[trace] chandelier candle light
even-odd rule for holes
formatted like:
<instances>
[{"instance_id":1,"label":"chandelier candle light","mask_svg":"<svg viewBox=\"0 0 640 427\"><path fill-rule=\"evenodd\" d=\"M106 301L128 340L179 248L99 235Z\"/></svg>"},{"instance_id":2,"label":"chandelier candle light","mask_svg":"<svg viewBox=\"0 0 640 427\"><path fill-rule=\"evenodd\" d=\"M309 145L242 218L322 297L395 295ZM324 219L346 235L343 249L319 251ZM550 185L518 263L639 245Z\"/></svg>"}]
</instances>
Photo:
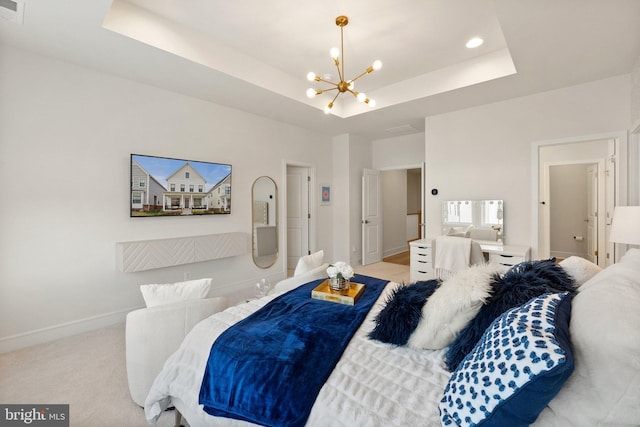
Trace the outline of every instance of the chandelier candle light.
<instances>
[{"instance_id":1,"label":"chandelier candle light","mask_svg":"<svg viewBox=\"0 0 640 427\"><path fill-rule=\"evenodd\" d=\"M354 91L354 82L361 77L381 68L383 62L376 60L363 72L351 80L345 81L344 62L343 29L349 22L347 16L338 16L336 19L336 25L340 27L341 37L341 48L331 47L330 54L338 72L339 82L337 83L327 80L317 75L313 71L307 74L307 80L326 83L333 86L327 89L319 89L309 88L306 93L310 99L325 92L337 90L337 92L333 99L324 109L325 114L329 114L334 105L334 103L340 94L345 92L349 92L355 96L359 102L363 102L371 107L375 107L375 101L367 97L365 93Z\"/></svg>"}]
</instances>

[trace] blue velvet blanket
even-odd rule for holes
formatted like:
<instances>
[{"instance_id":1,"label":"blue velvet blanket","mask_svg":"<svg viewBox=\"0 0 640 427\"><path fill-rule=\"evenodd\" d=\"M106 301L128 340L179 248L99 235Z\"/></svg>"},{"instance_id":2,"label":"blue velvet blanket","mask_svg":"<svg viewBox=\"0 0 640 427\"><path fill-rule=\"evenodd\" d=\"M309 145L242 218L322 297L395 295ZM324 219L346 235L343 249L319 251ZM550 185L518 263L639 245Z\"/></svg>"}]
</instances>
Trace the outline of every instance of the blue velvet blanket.
<instances>
[{"instance_id":1,"label":"blue velvet blanket","mask_svg":"<svg viewBox=\"0 0 640 427\"><path fill-rule=\"evenodd\" d=\"M212 346L198 400L208 414L248 421L265 426L304 426L318 393L331 373L349 342L388 282L383 280L357 274L351 281L365 284L365 290L354 306L350 306L311 298L311 292L322 280L311 282L278 297L253 314L223 332Z\"/></svg>"}]
</instances>

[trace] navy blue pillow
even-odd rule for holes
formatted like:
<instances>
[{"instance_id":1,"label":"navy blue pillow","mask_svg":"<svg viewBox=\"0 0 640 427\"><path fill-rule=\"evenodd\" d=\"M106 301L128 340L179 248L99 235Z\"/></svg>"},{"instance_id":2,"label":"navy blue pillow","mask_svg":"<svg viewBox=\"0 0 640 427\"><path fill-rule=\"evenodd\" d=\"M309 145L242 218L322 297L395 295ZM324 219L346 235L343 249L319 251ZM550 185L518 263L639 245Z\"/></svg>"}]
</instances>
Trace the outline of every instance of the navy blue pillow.
<instances>
[{"instance_id":1,"label":"navy blue pillow","mask_svg":"<svg viewBox=\"0 0 640 427\"><path fill-rule=\"evenodd\" d=\"M573 371L574 364L569 333L571 306L571 295L567 293L557 294L547 294L534 298L521 306L508 310L492 323L473 350L463 361L450 378L439 406L442 426L501 426L517 427L530 425L561 388Z\"/></svg>"},{"instance_id":2,"label":"navy blue pillow","mask_svg":"<svg viewBox=\"0 0 640 427\"><path fill-rule=\"evenodd\" d=\"M368 336L372 339L400 346L406 345L410 336L417 326L422 316L422 309L428 299L435 291L441 282L435 280L414 282L416 283L396 288L389 296L385 306L378 314L374 320L376 325Z\"/></svg>"},{"instance_id":3,"label":"navy blue pillow","mask_svg":"<svg viewBox=\"0 0 640 427\"><path fill-rule=\"evenodd\" d=\"M474 319L464 328L460 332L448 348L445 358L446 365L450 371L454 371L465 357L474 347L487 328L494 320L508 309L522 305L534 297L549 293L569 292L572 296L575 292L573 278L566 272L564 268L555 262L555 257L547 260L529 261L515 265L502 276L495 276L492 280L493 293L490 299L480 310Z\"/></svg>"}]
</instances>

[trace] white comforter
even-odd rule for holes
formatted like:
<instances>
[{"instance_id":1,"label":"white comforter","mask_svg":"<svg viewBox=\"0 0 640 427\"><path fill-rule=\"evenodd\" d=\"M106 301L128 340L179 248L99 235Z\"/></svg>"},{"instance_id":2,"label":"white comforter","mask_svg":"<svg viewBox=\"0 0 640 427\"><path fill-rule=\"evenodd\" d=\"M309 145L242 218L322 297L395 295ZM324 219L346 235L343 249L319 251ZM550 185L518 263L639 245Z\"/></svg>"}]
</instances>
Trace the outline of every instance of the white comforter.
<instances>
[{"instance_id":1,"label":"white comforter","mask_svg":"<svg viewBox=\"0 0 640 427\"><path fill-rule=\"evenodd\" d=\"M443 362L444 351L420 351L405 347L396 347L368 339L367 335L374 327L373 319L383 306L388 294L398 284L389 283L348 346L340 361L320 392L307 423L308 426L440 426L438 405L450 375ZM198 394L212 343L227 328L262 307L276 296L269 296L264 298L229 308L202 321L189 333L180 347L168 360L153 385L145 402L145 413L150 423L154 422L168 406L174 405L186 419L191 427L206 426L245 426L251 423L208 415L198 403Z\"/></svg>"}]
</instances>

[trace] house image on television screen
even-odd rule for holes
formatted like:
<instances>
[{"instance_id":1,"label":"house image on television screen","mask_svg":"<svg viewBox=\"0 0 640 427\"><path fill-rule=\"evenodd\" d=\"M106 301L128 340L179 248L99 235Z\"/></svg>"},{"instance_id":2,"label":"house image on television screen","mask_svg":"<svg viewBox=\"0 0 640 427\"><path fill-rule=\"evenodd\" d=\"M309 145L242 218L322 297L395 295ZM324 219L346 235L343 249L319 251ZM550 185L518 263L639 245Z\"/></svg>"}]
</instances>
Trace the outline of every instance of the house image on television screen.
<instances>
[{"instance_id":1,"label":"house image on television screen","mask_svg":"<svg viewBox=\"0 0 640 427\"><path fill-rule=\"evenodd\" d=\"M140 155L131 155L131 216L203 215L220 214L229 214L231 210L231 165L191 161Z\"/></svg>"}]
</instances>

